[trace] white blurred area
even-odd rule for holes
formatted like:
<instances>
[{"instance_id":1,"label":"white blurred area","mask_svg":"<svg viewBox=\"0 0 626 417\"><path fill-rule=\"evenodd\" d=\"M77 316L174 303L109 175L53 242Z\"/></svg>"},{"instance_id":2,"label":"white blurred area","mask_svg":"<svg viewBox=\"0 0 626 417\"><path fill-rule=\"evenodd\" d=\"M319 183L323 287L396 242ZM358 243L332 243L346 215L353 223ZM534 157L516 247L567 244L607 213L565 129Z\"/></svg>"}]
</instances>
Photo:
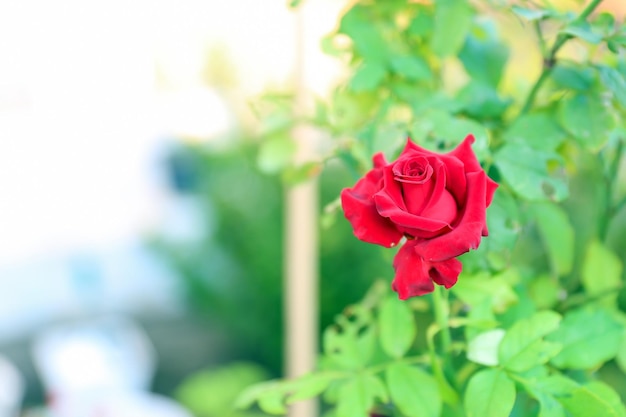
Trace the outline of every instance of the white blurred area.
<instances>
[{"instance_id":1,"label":"white blurred area","mask_svg":"<svg viewBox=\"0 0 626 417\"><path fill-rule=\"evenodd\" d=\"M240 0L235 3L215 0L118 0L96 1L72 0L0 0L0 347L9 340L26 337L52 323L95 314L149 312L176 315L181 308L174 277L143 247L144 236L155 231L190 236L197 224L187 205L167 189L162 159L177 140L218 141L235 128L248 99L268 89L288 89L292 83L296 48L294 15L285 1ZM301 45L306 55L306 83L313 93L324 94L338 74L338 64L319 50L320 37L333 30L343 3L335 0L310 0L306 5L306 35ZM217 73L214 85L207 79L210 72ZM227 85L219 85L221 76Z\"/></svg>"},{"instance_id":2,"label":"white blurred area","mask_svg":"<svg viewBox=\"0 0 626 417\"><path fill-rule=\"evenodd\" d=\"M234 2L211 0L120 0L98 1L70 0L0 0L0 339L28 330L29 326L86 305L80 275L87 269L98 290L89 301L103 308L127 309L174 305L171 277L150 263L141 249L141 237L146 233L180 223L176 221L178 206L166 189L159 163L172 138L211 140L235 128L234 103L226 101L222 90L208 85L205 72L213 50L228 60L231 97L250 98L268 88L288 88L292 77L295 48L294 16L284 1L241 0ZM335 62L318 51L320 37L332 30L342 3L329 0L315 0L306 4L307 83L314 92L323 93L338 71Z\"/></svg>"}]
</instances>

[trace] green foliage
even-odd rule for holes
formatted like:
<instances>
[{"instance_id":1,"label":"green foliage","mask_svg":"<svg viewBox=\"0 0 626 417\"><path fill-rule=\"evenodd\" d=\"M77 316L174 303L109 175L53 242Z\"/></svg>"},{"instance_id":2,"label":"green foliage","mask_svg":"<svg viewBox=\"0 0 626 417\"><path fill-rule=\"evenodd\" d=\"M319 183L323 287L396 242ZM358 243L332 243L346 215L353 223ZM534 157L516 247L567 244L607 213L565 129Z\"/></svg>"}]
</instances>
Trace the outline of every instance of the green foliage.
<instances>
[{"instance_id":1,"label":"green foliage","mask_svg":"<svg viewBox=\"0 0 626 417\"><path fill-rule=\"evenodd\" d=\"M571 311L566 314L560 327L548 339L552 341L563 345L562 350L552 359L552 363L561 368L572 369L593 369L614 358L620 346L624 326L615 319L610 313L603 309L591 308L586 308Z\"/></svg>"},{"instance_id":2,"label":"green foliage","mask_svg":"<svg viewBox=\"0 0 626 417\"><path fill-rule=\"evenodd\" d=\"M268 378L267 372L254 363L233 363L221 368L200 371L188 377L176 391L176 399L196 416L201 417L262 417L266 414L253 411L236 409L233 405L238 396L244 388L254 383L258 383Z\"/></svg>"},{"instance_id":3,"label":"green foliage","mask_svg":"<svg viewBox=\"0 0 626 417\"><path fill-rule=\"evenodd\" d=\"M530 213L537 225L538 230L544 243L550 262L552 273L557 276L561 276L570 273L573 265L574 251L574 231L564 210L557 205L550 203L534 203L529 206Z\"/></svg>"},{"instance_id":4,"label":"green foliage","mask_svg":"<svg viewBox=\"0 0 626 417\"><path fill-rule=\"evenodd\" d=\"M336 278L327 291L349 291L355 279L376 277L378 261L350 247L342 237L352 238L347 222L332 222L338 206L336 195L371 167L371 155L381 151L391 159L402 149L407 135L423 147L442 152L451 149L470 133L476 136L475 153L489 176L501 184L488 211L489 235L477 250L462 256L464 271L453 289L403 303L390 296L387 284L376 284L361 303L348 307L323 333L323 353L314 373L291 381L276 380L249 389L242 397L241 407L257 406L266 413L282 414L292 402L321 395L327 416L450 417L569 417L626 416L622 397L626 391L626 292L623 285L625 257L621 237L626 235L624 212L626 197L624 163L626 100L626 28L609 13L595 13L600 0L589 0L574 12L555 9L550 2L439 0L435 2L379 1L357 0L344 12L336 32L323 39L323 47L348 65L351 74L305 119L334 138L324 159L299 170L290 165L293 144L288 144L288 133L295 121L282 100L275 99L260 128L261 148L256 158L261 169L296 181L308 179L338 162L351 177L321 176L334 189L322 221L336 230L322 239L322 254L338 253L352 267L323 269L323 273ZM619 375L610 380L609 371Z\"/></svg>"},{"instance_id":5,"label":"green foliage","mask_svg":"<svg viewBox=\"0 0 626 417\"><path fill-rule=\"evenodd\" d=\"M473 375L468 384L464 399L464 408L468 417L504 417L509 416L513 408L515 397L515 386L512 380L502 371L493 369L487 369L479 372Z\"/></svg>"},{"instance_id":6,"label":"green foliage","mask_svg":"<svg viewBox=\"0 0 626 417\"><path fill-rule=\"evenodd\" d=\"M381 306L379 317L380 341L384 352L391 357L401 358L408 351L415 337L415 326L413 320L412 313L406 304L398 303L394 297L388 297Z\"/></svg>"},{"instance_id":7,"label":"green foliage","mask_svg":"<svg viewBox=\"0 0 626 417\"><path fill-rule=\"evenodd\" d=\"M419 368L403 363L398 362L389 366L386 371L386 378L389 389L391 399L401 413L409 417L436 417L440 415L442 404L441 396L437 388L437 382L432 376Z\"/></svg>"}]
</instances>

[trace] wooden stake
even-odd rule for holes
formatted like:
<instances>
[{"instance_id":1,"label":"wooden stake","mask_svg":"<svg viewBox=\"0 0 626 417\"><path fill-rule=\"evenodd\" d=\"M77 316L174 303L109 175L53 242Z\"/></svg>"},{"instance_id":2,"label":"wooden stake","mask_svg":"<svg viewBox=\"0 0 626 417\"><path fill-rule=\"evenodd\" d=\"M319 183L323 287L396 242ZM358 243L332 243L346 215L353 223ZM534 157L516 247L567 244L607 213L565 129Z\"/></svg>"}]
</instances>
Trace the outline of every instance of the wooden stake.
<instances>
[{"instance_id":1,"label":"wooden stake","mask_svg":"<svg viewBox=\"0 0 626 417\"><path fill-rule=\"evenodd\" d=\"M285 277L284 288L285 328L285 374L290 378L300 376L310 371L315 367L318 345L318 185L316 180L310 180L287 189L285 205L285 264L284 269ZM307 90L305 79L304 6L300 5L296 10L296 43L295 82L296 94L294 106L296 116L305 114ZM294 162L299 163L313 160L314 150L312 144L314 133L309 126L298 125L292 133L298 149ZM289 411L289 417L316 417L318 413L317 402L312 400L294 404Z\"/></svg>"}]
</instances>

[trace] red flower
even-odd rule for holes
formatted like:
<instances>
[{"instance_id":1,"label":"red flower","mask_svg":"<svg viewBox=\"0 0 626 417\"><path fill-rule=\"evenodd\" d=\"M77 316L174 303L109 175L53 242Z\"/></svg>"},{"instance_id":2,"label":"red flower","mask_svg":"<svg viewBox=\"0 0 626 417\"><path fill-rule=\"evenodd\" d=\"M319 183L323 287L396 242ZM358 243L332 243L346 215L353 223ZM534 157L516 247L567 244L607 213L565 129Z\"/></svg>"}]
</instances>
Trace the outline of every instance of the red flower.
<instances>
[{"instance_id":1,"label":"red flower","mask_svg":"<svg viewBox=\"0 0 626 417\"><path fill-rule=\"evenodd\" d=\"M374 167L351 188L344 189L340 195L345 216L353 226L354 234L363 241L389 247L396 246L404 235L408 239L395 257L393 265L396 273L392 286L402 300L434 291L434 282L449 288L455 284L462 268L461 262L455 257L478 247L482 236L487 236L486 210L498 185L485 174L471 148L475 138L469 134L457 148L446 154L437 154L422 148L409 140L406 146L396 161L388 164L380 152L373 157Z\"/></svg>"}]
</instances>

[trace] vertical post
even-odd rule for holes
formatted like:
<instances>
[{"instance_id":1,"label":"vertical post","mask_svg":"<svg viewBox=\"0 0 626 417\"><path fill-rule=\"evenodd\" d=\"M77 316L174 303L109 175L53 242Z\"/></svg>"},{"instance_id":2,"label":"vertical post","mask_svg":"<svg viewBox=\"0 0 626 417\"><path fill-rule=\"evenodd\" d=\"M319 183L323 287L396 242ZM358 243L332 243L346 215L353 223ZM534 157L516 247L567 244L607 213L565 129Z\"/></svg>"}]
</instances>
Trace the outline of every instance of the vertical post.
<instances>
[{"instance_id":1,"label":"vertical post","mask_svg":"<svg viewBox=\"0 0 626 417\"><path fill-rule=\"evenodd\" d=\"M286 189L285 216L284 314L285 318L285 369L287 377L297 377L314 369L317 353L318 339L318 200L317 181L313 179ZM295 24L296 56L294 69L295 89L294 112L297 117L305 114L307 92L305 78L304 6L300 5L295 11ZM297 146L295 163L301 163L312 159L314 153L312 143L314 133L311 128L301 123L293 129L293 138ZM317 402L312 400L294 404L289 411L289 417L316 417L318 413Z\"/></svg>"}]
</instances>

